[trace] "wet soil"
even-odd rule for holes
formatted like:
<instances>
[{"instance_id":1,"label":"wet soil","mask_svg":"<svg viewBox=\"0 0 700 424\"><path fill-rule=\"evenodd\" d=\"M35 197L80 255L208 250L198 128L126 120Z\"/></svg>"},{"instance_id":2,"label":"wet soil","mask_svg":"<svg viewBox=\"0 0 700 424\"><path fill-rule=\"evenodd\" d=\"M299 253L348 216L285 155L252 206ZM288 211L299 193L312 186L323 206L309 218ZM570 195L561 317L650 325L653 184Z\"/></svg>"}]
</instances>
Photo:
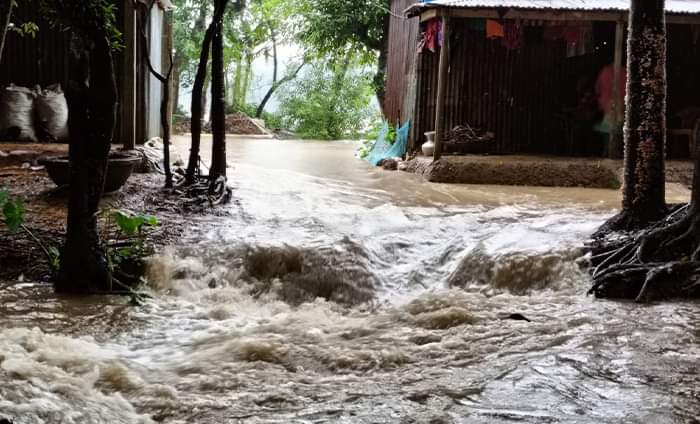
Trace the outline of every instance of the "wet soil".
<instances>
[{"instance_id":1,"label":"wet soil","mask_svg":"<svg viewBox=\"0 0 700 424\"><path fill-rule=\"evenodd\" d=\"M0 167L0 187L6 188L12 197L22 199L26 208L25 224L34 234L49 245L60 246L64 240L67 211L67 189L56 187L47 175L44 169L35 169L19 166ZM171 197L162 190L163 178L160 174L133 174L123 188L119 192L103 197L101 210L116 209L127 209L134 212L156 216L161 224L147 233L147 241L157 247L169 245L177 242L183 230L186 218L179 199ZM11 233L3 226L0 230L0 280L13 280L50 281L50 269L43 253L29 235L24 232ZM100 225L104 235L114 234L114 226L107 228L106 220L101 220Z\"/></svg>"}]
</instances>

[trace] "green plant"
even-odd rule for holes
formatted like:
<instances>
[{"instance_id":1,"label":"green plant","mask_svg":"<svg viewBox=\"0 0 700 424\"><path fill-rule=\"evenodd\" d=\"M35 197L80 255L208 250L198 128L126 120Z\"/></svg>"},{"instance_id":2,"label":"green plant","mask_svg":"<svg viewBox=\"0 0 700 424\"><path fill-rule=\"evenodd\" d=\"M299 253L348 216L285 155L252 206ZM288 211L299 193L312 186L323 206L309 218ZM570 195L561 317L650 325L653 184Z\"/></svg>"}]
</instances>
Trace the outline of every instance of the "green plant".
<instances>
[{"instance_id":1,"label":"green plant","mask_svg":"<svg viewBox=\"0 0 700 424\"><path fill-rule=\"evenodd\" d=\"M131 297L131 304L136 306L142 304L149 295L135 287L144 283L142 276L145 270L144 258L153 255L155 251L152 244L148 243L146 236L147 229L156 227L160 224L157 218L123 209L109 209L101 211L101 215L105 218L103 240L108 240L102 244L109 270L112 275L112 283L118 286Z\"/></svg>"},{"instance_id":2,"label":"green plant","mask_svg":"<svg viewBox=\"0 0 700 424\"><path fill-rule=\"evenodd\" d=\"M29 236L42 251L47 259L50 267L53 272L57 271L59 267L59 262L60 255L58 249L54 246L48 245L32 232L25 224L25 209L23 200L18 198L13 200L6 189L0 189L0 209L2 212L2 221L10 232L14 233L21 230Z\"/></svg>"},{"instance_id":3,"label":"green plant","mask_svg":"<svg viewBox=\"0 0 700 424\"><path fill-rule=\"evenodd\" d=\"M371 105L373 93L370 76L358 65L347 58L338 61L332 60L313 64L298 80L296 84L283 89L280 95L280 106L279 113L282 117L283 126L297 132L302 138L331 140L345 138L357 138L374 110Z\"/></svg>"}]
</instances>

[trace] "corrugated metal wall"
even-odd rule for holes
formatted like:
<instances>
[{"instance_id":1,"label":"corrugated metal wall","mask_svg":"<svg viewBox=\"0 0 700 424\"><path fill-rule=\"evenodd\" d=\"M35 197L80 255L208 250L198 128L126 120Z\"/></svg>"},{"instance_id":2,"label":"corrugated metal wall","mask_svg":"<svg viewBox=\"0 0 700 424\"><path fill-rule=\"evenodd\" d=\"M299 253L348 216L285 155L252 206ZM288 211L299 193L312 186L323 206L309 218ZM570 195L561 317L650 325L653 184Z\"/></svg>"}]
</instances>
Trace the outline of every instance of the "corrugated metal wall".
<instances>
[{"instance_id":1,"label":"corrugated metal wall","mask_svg":"<svg viewBox=\"0 0 700 424\"><path fill-rule=\"evenodd\" d=\"M473 31L468 28L465 20L456 19L453 23L453 35L451 45L449 75L444 123L447 130L464 123L496 133L497 152L504 153L521 152L563 154L573 154L573 146L565 141L565 129L562 122L561 114L575 93L577 80L586 75L593 79L597 69L609 59L594 54L566 59L566 49L563 41L527 41L524 48L512 50L504 48L500 39L487 40L483 32ZM426 51L421 54L417 108L417 135L434 129L434 123L439 51L434 53Z\"/></svg>"},{"instance_id":2,"label":"corrugated metal wall","mask_svg":"<svg viewBox=\"0 0 700 424\"><path fill-rule=\"evenodd\" d=\"M66 54L68 43L66 35L49 29L47 24L42 20L37 5L32 2L21 1L14 11L13 23L34 22L41 28L34 39L30 36L23 37L13 32L8 32L5 48L0 66L0 85L12 83L17 85L33 87L38 84L44 86L56 83L60 83L65 86L67 82L67 69L68 63Z\"/></svg>"},{"instance_id":3,"label":"corrugated metal wall","mask_svg":"<svg viewBox=\"0 0 700 424\"><path fill-rule=\"evenodd\" d=\"M577 100L577 83L582 79L594 80L601 67L612 61L612 50L606 46L596 53L567 59L564 41L545 41L538 37L536 28L532 28L523 49L509 50L503 47L501 40L487 40L482 33L468 29L467 20L455 19L452 25L453 32L444 124L447 130L464 123L495 132L498 153L537 153L561 155L575 155L580 153L586 140L572 134L571 122L563 117L564 110L574 106ZM697 72L697 53L700 49L700 43L691 36L697 31L688 26L670 25L669 32L669 112L671 116L683 107L700 106L700 78ZM418 74L418 97L416 103L415 149L424 141L424 132L434 130L435 109L439 52L426 52L420 54ZM610 47L614 38L614 23L595 23L594 30L597 46L606 40Z\"/></svg>"},{"instance_id":4,"label":"corrugated metal wall","mask_svg":"<svg viewBox=\"0 0 700 424\"><path fill-rule=\"evenodd\" d=\"M391 4L392 13L389 36L389 54L387 68L385 113L388 120L393 123L410 119L410 110L412 106L406 104L410 84L415 75L413 70L416 58L416 48L418 39L419 23L418 19L411 19L403 18L403 11L415 2L415 0L393 0Z\"/></svg>"}]
</instances>

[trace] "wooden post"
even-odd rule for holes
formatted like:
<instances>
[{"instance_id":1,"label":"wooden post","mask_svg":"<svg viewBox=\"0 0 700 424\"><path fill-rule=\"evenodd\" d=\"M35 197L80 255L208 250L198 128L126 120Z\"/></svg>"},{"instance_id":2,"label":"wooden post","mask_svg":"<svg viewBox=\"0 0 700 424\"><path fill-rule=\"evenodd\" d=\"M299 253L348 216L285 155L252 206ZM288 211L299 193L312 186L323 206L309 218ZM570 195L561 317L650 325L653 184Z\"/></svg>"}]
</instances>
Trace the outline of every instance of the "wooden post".
<instances>
[{"instance_id":1,"label":"wooden post","mask_svg":"<svg viewBox=\"0 0 700 424\"><path fill-rule=\"evenodd\" d=\"M130 150L134 149L136 142L136 122L137 106L136 102L137 78L137 62L136 57L138 50L136 12L133 1L123 1L124 25L123 39L125 47L123 51L123 74L120 106L121 114L121 130L120 132L124 150Z\"/></svg>"},{"instance_id":2,"label":"wooden post","mask_svg":"<svg viewBox=\"0 0 700 424\"><path fill-rule=\"evenodd\" d=\"M449 66L449 54L450 22L449 18L445 16L442 20L443 30L443 46L441 47L440 54L438 78L438 85L436 101L435 133L435 138L434 143L435 145L433 158L435 162L441 158L442 150L442 143L444 136L444 130L443 121L445 105L445 97L447 85Z\"/></svg>"},{"instance_id":3,"label":"wooden post","mask_svg":"<svg viewBox=\"0 0 700 424\"><path fill-rule=\"evenodd\" d=\"M622 146L623 134L619 131L624 123L625 103L621 84L623 68L622 66L623 60L624 44L624 23L620 19L616 24L615 48L613 70L613 79L611 113L609 149L608 153L610 158L621 158Z\"/></svg>"}]
</instances>

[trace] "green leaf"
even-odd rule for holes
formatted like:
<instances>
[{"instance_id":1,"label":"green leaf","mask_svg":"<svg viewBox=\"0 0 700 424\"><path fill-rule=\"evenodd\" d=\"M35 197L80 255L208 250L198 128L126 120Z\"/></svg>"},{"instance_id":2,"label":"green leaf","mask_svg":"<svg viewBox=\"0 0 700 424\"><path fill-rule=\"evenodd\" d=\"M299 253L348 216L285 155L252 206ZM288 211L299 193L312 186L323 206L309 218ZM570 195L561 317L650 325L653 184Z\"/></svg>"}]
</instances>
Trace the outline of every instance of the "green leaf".
<instances>
[{"instance_id":1,"label":"green leaf","mask_svg":"<svg viewBox=\"0 0 700 424\"><path fill-rule=\"evenodd\" d=\"M24 222L24 218L25 210L24 205L21 199L15 200L6 200L3 209L4 221L10 232L16 232Z\"/></svg>"}]
</instances>

